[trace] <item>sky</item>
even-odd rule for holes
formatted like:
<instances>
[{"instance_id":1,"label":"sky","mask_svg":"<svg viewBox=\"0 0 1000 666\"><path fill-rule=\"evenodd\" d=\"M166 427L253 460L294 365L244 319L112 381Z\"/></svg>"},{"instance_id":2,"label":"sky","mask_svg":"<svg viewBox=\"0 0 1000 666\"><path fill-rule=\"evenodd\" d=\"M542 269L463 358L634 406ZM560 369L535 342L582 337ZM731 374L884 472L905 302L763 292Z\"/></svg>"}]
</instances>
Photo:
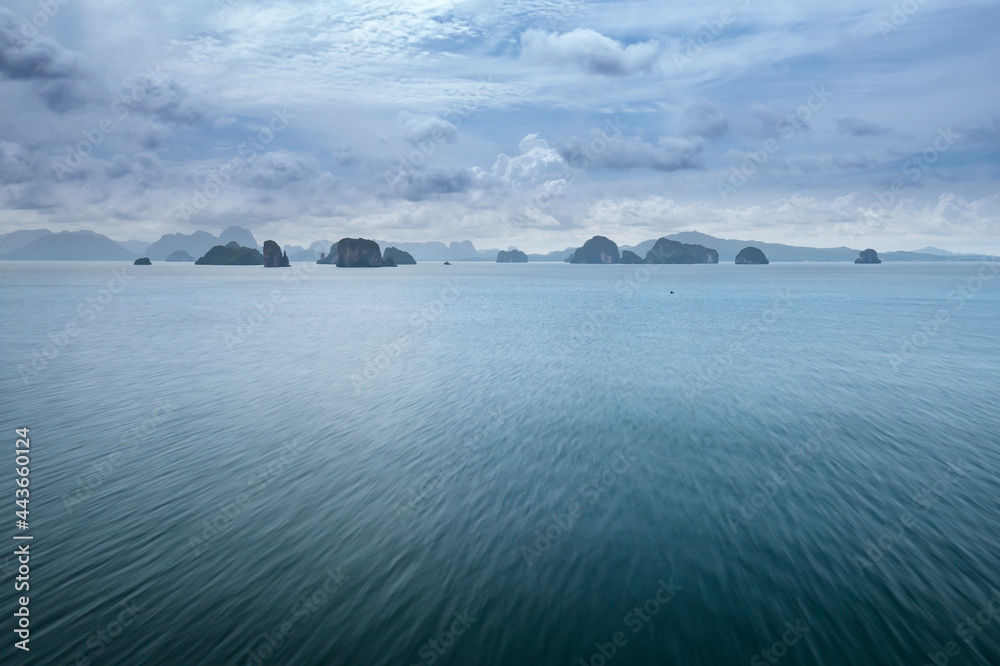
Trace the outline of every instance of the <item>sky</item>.
<instances>
[{"instance_id":1,"label":"sky","mask_svg":"<svg viewBox=\"0 0 1000 666\"><path fill-rule=\"evenodd\" d=\"M19 229L92 230L120 240L154 241L167 232L219 231L236 224L285 245L355 236L401 241L472 241L478 246L542 252L578 245L597 233L626 245L690 229L723 237L808 245L916 249L926 246L1000 254L1000 64L1000 3L966 0L791 2L728 0L717 2L576 2L572 0L352 2L209 0L156 3L127 0L8 0L0 6L0 233Z\"/></svg>"}]
</instances>

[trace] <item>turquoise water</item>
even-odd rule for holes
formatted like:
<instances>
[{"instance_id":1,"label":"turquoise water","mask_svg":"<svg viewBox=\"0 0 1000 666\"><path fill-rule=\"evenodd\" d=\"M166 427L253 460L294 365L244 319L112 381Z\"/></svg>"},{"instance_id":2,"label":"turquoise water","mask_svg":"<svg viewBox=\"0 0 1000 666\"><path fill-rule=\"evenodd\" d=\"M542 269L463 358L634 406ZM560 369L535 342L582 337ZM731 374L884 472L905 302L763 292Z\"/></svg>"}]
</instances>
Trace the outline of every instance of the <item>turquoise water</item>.
<instances>
[{"instance_id":1,"label":"turquoise water","mask_svg":"<svg viewBox=\"0 0 1000 666\"><path fill-rule=\"evenodd\" d=\"M31 427L31 664L759 664L1000 664L1000 606L1000 409L1000 279L980 264L772 264L768 266L636 266L433 264L368 271L302 264L290 270L157 264L1 262L2 431L9 440L3 496L13 499L14 427ZM0 558L4 608L14 606L11 554ZM15 656L9 612L0 662Z\"/></svg>"}]
</instances>

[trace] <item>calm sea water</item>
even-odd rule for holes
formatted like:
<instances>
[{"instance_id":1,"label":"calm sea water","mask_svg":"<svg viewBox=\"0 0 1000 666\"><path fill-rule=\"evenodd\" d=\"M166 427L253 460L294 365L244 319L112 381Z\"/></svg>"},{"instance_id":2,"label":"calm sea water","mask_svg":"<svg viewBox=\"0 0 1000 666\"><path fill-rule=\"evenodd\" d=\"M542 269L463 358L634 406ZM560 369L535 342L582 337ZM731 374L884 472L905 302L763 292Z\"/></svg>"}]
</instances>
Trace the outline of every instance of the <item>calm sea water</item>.
<instances>
[{"instance_id":1,"label":"calm sea water","mask_svg":"<svg viewBox=\"0 0 1000 666\"><path fill-rule=\"evenodd\" d=\"M2 489L8 544L0 558L5 616L0 662L23 656L13 649L14 427L31 427L31 664L622 664L1000 664L1000 586L1000 279L978 264L773 264L769 266L615 266L434 264L370 271L301 264L290 271L190 265L4 262L0 264Z\"/></svg>"}]
</instances>

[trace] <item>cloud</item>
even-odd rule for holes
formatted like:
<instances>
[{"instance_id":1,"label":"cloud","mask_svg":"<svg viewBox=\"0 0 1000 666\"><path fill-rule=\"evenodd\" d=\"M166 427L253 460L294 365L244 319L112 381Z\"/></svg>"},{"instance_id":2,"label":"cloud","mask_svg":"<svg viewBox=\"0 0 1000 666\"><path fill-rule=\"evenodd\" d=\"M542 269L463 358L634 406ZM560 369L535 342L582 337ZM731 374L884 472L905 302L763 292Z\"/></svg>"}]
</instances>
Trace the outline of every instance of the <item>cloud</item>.
<instances>
[{"instance_id":1,"label":"cloud","mask_svg":"<svg viewBox=\"0 0 1000 666\"><path fill-rule=\"evenodd\" d=\"M186 88L176 81L164 79L154 68L149 68L145 73L128 76L121 84L121 98L135 103L137 110L157 121L172 126L190 126L198 124L205 116L207 112L206 103L196 97Z\"/></svg>"},{"instance_id":2,"label":"cloud","mask_svg":"<svg viewBox=\"0 0 1000 666\"><path fill-rule=\"evenodd\" d=\"M456 141L458 132L455 125L435 115L418 115L404 111L399 114L398 123L400 136L416 144L424 143L428 140L438 143L452 143Z\"/></svg>"},{"instance_id":3,"label":"cloud","mask_svg":"<svg viewBox=\"0 0 1000 666\"><path fill-rule=\"evenodd\" d=\"M639 137L610 136L595 129L589 139L583 139L573 136L558 143L559 154L570 164L576 168L625 170L641 168L663 171L697 168L702 166L701 155L704 143L699 139L690 140L667 137L661 137L655 145L644 141Z\"/></svg>"},{"instance_id":4,"label":"cloud","mask_svg":"<svg viewBox=\"0 0 1000 666\"><path fill-rule=\"evenodd\" d=\"M291 152L283 150L273 150L257 156L238 177L241 183L256 189L279 190L298 184L314 180L324 172L315 158L308 154Z\"/></svg>"},{"instance_id":5,"label":"cloud","mask_svg":"<svg viewBox=\"0 0 1000 666\"><path fill-rule=\"evenodd\" d=\"M527 189L533 188L547 182L565 179L572 176L572 172L558 151L549 147L547 142L534 133L526 136L519 143L520 155L511 156L501 153L492 168L492 175L507 185ZM473 168L473 173L482 176L484 172Z\"/></svg>"},{"instance_id":6,"label":"cloud","mask_svg":"<svg viewBox=\"0 0 1000 666\"><path fill-rule=\"evenodd\" d=\"M729 123L720 106L707 100L699 100L688 107L683 114L686 134L708 138L716 138L726 133L729 128Z\"/></svg>"},{"instance_id":7,"label":"cloud","mask_svg":"<svg viewBox=\"0 0 1000 666\"><path fill-rule=\"evenodd\" d=\"M131 159L121 154L117 154L105 164L104 173L111 180L117 180L131 175L139 187L147 187L163 179L163 164L155 154L149 153L136 153Z\"/></svg>"},{"instance_id":8,"label":"cloud","mask_svg":"<svg viewBox=\"0 0 1000 666\"><path fill-rule=\"evenodd\" d=\"M1000 118L993 121L992 126L988 125L973 128L966 130L964 138L970 141L977 142L1000 142Z\"/></svg>"},{"instance_id":9,"label":"cloud","mask_svg":"<svg viewBox=\"0 0 1000 666\"><path fill-rule=\"evenodd\" d=\"M774 138L780 135L788 135L788 131L799 132L809 134L812 130L811 123L792 113L787 113L774 106L754 102L749 108L750 114L757 122L757 127L750 127L750 133L763 137Z\"/></svg>"},{"instance_id":10,"label":"cloud","mask_svg":"<svg viewBox=\"0 0 1000 666\"><path fill-rule=\"evenodd\" d=\"M31 154L22 145L10 142L0 142L0 185L23 183L32 179L35 175L35 170Z\"/></svg>"},{"instance_id":11,"label":"cloud","mask_svg":"<svg viewBox=\"0 0 1000 666\"><path fill-rule=\"evenodd\" d=\"M844 156L838 156L833 158L833 163L837 168L845 170L860 170L876 168L880 165L879 161L873 158L863 155L848 155Z\"/></svg>"},{"instance_id":12,"label":"cloud","mask_svg":"<svg viewBox=\"0 0 1000 666\"><path fill-rule=\"evenodd\" d=\"M85 106L89 100L89 95L82 81L87 78L80 55L43 36L37 36L29 42L17 37L14 16L6 9L0 15L0 68L0 78L30 82L36 92L50 110L61 114Z\"/></svg>"},{"instance_id":13,"label":"cloud","mask_svg":"<svg viewBox=\"0 0 1000 666\"><path fill-rule=\"evenodd\" d=\"M587 73L614 76L627 76L651 70L656 65L660 50L660 43L654 40L626 46L619 42L590 29L577 29L565 34L551 33L536 29L524 31L521 37L522 56L535 62L574 65Z\"/></svg>"},{"instance_id":14,"label":"cloud","mask_svg":"<svg viewBox=\"0 0 1000 666\"><path fill-rule=\"evenodd\" d=\"M891 128L882 126L872 122L866 121L856 117L845 117L837 120L837 131L841 134L857 137L890 136L902 137L903 135Z\"/></svg>"},{"instance_id":15,"label":"cloud","mask_svg":"<svg viewBox=\"0 0 1000 666\"><path fill-rule=\"evenodd\" d=\"M449 170L445 169L435 169L427 171L413 171L403 174L393 184L393 193L409 201L419 201L438 198L442 195L465 193L473 184L473 177L468 169Z\"/></svg>"}]
</instances>

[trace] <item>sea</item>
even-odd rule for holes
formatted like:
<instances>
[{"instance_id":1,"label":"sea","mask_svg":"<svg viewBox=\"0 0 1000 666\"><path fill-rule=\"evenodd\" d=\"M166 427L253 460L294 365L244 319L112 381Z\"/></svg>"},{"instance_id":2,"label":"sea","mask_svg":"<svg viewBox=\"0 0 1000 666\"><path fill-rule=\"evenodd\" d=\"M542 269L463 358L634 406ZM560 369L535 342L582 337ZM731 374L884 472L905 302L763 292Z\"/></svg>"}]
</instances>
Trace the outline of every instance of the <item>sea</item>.
<instances>
[{"instance_id":1,"label":"sea","mask_svg":"<svg viewBox=\"0 0 1000 666\"><path fill-rule=\"evenodd\" d=\"M1 664L75 665L691 665L1000 664L1000 277L997 264L967 262L654 266L424 262L399 268L345 269L300 262L287 269L155 264L0 262L0 502L6 547L0 552ZM28 477L16 473L17 429L29 428ZM16 526L15 490L30 489L26 526ZM15 647L27 622L30 653ZM29 545L28 575L14 550ZM28 596L29 619L16 615Z\"/></svg>"}]
</instances>

